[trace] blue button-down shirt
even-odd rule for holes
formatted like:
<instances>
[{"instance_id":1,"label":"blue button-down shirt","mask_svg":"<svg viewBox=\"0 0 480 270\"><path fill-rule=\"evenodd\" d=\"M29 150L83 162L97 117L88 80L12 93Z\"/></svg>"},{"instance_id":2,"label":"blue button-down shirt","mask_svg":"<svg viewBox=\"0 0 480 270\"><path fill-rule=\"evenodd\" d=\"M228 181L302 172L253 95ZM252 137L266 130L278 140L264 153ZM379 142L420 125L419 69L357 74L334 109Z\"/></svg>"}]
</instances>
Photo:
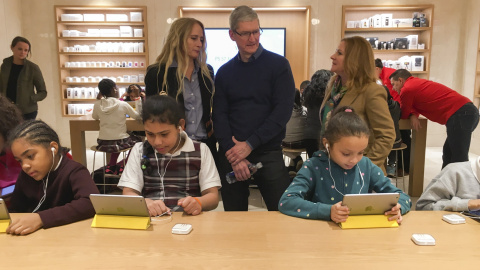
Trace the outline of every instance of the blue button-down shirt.
<instances>
[{"instance_id":1,"label":"blue button-down shirt","mask_svg":"<svg viewBox=\"0 0 480 270\"><path fill-rule=\"evenodd\" d=\"M199 76L200 68L195 61L195 66L190 81L186 76L184 79L184 90L183 88L186 127L186 132L189 137L194 140L199 140L206 139L207 137L206 127L202 124L203 110L200 88L199 81ZM178 67L178 63L174 60L170 67Z\"/></svg>"}]
</instances>

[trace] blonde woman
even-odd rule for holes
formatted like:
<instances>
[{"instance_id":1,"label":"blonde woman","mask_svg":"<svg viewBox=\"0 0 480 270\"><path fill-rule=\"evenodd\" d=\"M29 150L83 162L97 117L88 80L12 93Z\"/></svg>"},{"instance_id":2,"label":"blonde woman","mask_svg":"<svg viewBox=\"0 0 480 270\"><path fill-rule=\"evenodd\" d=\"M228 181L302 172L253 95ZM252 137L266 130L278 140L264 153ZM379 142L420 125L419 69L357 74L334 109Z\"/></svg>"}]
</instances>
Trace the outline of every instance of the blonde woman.
<instances>
[{"instance_id":1,"label":"blonde woman","mask_svg":"<svg viewBox=\"0 0 480 270\"><path fill-rule=\"evenodd\" d=\"M206 64L206 43L204 27L200 21L192 18L179 18L172 24L163 48L155 63L149 66L145 77L146 91L147 98L152 95L165 94L175 98L180 105L184 108L186 121L185 130L188 136L192 139L206 143L215 158L217 153L216 144L216 140L213 134L211 115L212 98L214 93L213 82L213 70L211 66Z\"/></svg>"},{"instance_id":2,"label":"blonde woman","mask_svg":"<svg viewBox=\"0 0 480 270\"><path fill-rule=\"evenodd\" d=\"M395 131L393 121L388 110L387 97L386 92L381 85L376 84L376 76L373 52L370 43L362 37L356 36L342 39L335 53L331 56L332 64L331 71L335 73L328 84L324 99L320 111L320 119L322 123L322 137L330 114L336 107L348 106L352 107L355 111L367 124L370 130L370 134L368 146L365 150L364 155L371 159L371 161L385 172L385 168L384 163L393 145L395 138Z\"/></svg>"}]
</instances>

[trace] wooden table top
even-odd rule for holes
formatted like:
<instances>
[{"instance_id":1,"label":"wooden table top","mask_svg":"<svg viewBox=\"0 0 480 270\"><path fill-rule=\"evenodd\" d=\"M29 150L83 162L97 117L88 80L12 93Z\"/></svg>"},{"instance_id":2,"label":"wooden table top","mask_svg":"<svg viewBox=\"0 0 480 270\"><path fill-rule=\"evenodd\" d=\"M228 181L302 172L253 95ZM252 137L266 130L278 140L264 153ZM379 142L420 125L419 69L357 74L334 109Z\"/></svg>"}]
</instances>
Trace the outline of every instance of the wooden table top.
<instances>
[{"instance_id":1,"label":"wooden table top","mask_svg":"<svg viewBox=\"0 0 480 270\"><path fill-rule=\"evenodd\" d=\"M0 234L0 262L3 269L33 268L40 269L208 269L318 269L322 266L329 266L336 269L378 269L383 268L400 269L407 267L417 269L465 269L478 267L480 244L480 223L468 218L466 224L452 225L442 221L443 212L412 211L405 216L402 226L396 228L362 229L343 230L332 222L300 219L284 215L278 212L267 212L205 212L198 216L188 216L181 213L174 213L171 220L154 221L148 230L134 230L90 228L91 219L64 226L48 229L42 229L28 236L16 236ZM429 233L436 239L436 246L417 246L411 240L412 233ZM172 235L171 228L177 223L189 223L193 225L193 231L188 235ZM22 214L12 214L13 218Z\"/></svg>"}]
</instances>

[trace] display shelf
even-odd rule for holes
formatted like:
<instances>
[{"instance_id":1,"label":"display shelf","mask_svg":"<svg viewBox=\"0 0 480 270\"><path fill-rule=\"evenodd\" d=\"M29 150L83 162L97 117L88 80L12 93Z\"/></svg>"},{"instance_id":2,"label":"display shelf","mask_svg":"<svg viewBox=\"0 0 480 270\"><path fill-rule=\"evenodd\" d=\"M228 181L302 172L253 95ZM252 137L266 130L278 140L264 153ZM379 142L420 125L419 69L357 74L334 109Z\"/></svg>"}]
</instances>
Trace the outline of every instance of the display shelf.
<instances>
[{"instance_id":1,"label":"display shelf","mask_svg":"<svg viewBox=\"0 0 480 270\"><path fill-rule=\"evenodd\" d=\"M347 33L352 32L393 32L391 31L398 32L419 32L430 31L433 29L430 27L392 27L388 28L345 28L345 32Z\"/></svg>"},{"instance_id":2,"label":"display shelf","mask_svg":"<svg viewBox=\"0 0 480 270\"><path fill-rule=\"evenodd\" d=\"M58 40L73 41L121 41L145 41L148 39L145 37L58 37Z\"/></svg>"},{"instance_id":3,"label":"display shelf","mask_svg":"<svg viewBox=\"0 0 480 270\"><path fill-rule=\"evenodd\" d=\"M147 54L143 52L144 53L135 53L127 52L129 53L119 52L61 52L58 54L63 55L70 55L72 56L77 55L84 56L88 55L101 56L146 56Z\"/></svg>"},{"instance_id":4,"label":"display shelf","mask_svg":"<svg viewBox=\"0 0 480 270\"><path fill-rule=\"evenodd\" d=\"M62 67L61 70L83 70L81 71L90 70L94 70L92 71L99 70L121 70L126 71L130 70L143 71L146 69L144 68L139 68L141 67L136 68L134 67L130 68L120 67Z\"/></svg>"},{"instance_id":5,"label":"display shelf","mask_svg":"<svg viewBox=\"0 0 480 270\"><path fill-rule=\"evenodd\" d=\"M91 86L97 86L98 84L98 82L62 82L61 85L64 86L82 86L86 85ZM137 84L141 86L145 86L146 85L142 82L138 82L136 83L134 82L116 82L117 85L124 85ZM76 98L75 100L77 100Z\"/></svg>"},{"instance_id":6,"label":"display shelf","mask_svg":"<svg viewBox=\"0 0 480 270\"><path fill-rule=\"evenodd\" d=\"M419 55L424 57L424 71L411 71L412 75L428 79L430 71L430 60L432 39L434 16L433 18L434 9L434 5L383 5L379 6L371 5L345 5L342 9L342 21L341 38L356 36L361 36L366 38L377 37L379 41L390 41L395 38L400 38L409 35L418 35L418 43L424 43L424 49L417 49L381 50L375 49L373 50L375 58L379 58L383 60L391 60L396 61L401 57L406 55L409 56ZM376 14L392 14L391 25L394 27L382 27L376 28L372 27L366 28L347 28L347 22L352 21L360 21L364 19L368 19ZM428 21L428 27L395 27L394 21L397 19L409 19L413 18L413 11L424 14Z\"/></svg>"},{"instance_id":7,"label":"display shelf","mask_svg":"<svg viewBox=\"0 0 480 270\"><path fill-rule=\"evenodd\" d=\"M96 87L99 82L66 82L66 77L84 76L119 77L145 74L149 59L148 52L148 40L147 11L145 6L121 6L117 7L101 6L70 6L54 5L57 43L59 79L59 84L62 98L61 103L63 116L71 116L78 117L78 114L68 115L68 104L76 104L83 103L91 106L96 99L88 98L67 98L67 88L74 87ZM126 52L95 52L87 51L81 52L77 51L73 52L71 48L77 45L82 46L101 46L95 42L118 42L124 46L134 46L124 48L135 48ZM135 62L140 65L137 67L66 67L65 62L92 62L90 61L111 62ZM95 29L104 35L112 31L121 30L120 26L127 26L131 27L132 35L137 30L143 36L131 36L127 37L117 36L100 36L96 37L88 36L68 36L73 29L79 32L72 32L80 35L83 32L96 33L88 29ZM70 14L82 14L81 19L86 14L103 14L105 19L113 14L121 16L128 17L128 21L113 20L109 21L68 21L62 20L62 17L74 17ZM131 12L136 12L141 14L141 19L133 21ZM116 84L122 87L127 86L135 82L117 82ZM144 86L144 82L138 82L139 85Z\"/></svg>"},{"instance_id":8,"label":"display shelf","mask_svg":"<svg viewBox=\"0 0 480 270\"><path fill-rule=\"evenodd\" d=\"M66 21L59 21L56 23L61 25L68 26L99 26L97 25L106 26L142 26L145 24L142 22L132 22L128 21L124 22L100 21L78 22Z\"/></svg>"}]
</instances>

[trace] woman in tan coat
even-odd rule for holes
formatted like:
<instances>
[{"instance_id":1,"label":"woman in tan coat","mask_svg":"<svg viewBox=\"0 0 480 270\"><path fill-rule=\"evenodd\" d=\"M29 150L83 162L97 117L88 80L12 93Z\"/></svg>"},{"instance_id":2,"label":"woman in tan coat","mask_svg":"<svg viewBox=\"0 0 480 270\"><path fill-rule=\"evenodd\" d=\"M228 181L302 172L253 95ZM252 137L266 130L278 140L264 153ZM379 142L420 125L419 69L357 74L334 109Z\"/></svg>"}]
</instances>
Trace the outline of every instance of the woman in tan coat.
<instances>
[{"instance_id":1,"label":"woman in tan coat","mask_svg":"<svg viewBox=\"0 0 480 270\"><path fill-rule=\"evenodd\" d=\"M338 106L351 106L355 111L368 125L370 129L370 136L368 146L364 153L373 163L381 168L385 172L384 163L393 145L395 138L395 131L393 121L390 115L388 108L386 92L381 85L376 84L376 77L373 52L369 43L363 37L356 36L342 39L335 53L331 56L332 62L331 71L337 73L331 79L327 87L324 100L320 112L320 119L322 123L322 137L331 111Z\"/></svg>"}]
</instances>

